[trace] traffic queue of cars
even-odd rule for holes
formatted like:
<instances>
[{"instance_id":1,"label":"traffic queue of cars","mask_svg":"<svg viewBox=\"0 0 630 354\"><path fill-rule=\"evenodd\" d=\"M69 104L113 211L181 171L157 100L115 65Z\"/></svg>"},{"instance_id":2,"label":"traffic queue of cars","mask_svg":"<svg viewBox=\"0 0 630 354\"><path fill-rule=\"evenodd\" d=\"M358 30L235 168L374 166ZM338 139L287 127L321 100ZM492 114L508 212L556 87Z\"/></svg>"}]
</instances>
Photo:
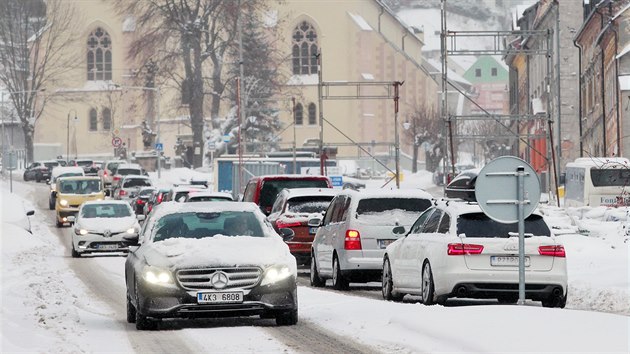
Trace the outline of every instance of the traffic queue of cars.
<instances>
[{"instance_id":1,"label":"traffic queue of cars","mask_svg":"<svg viewBox=\"0 0 630 354\"><path fill-rule=\"evenodd\" d=\"M94 252L124 252L128 254L125 268L127 320L140 330L155 329L162 319L214 316L240 316L259 315L264 318L275 318L278 325L294 325L298 320L296 281L298 264L310 265L310 284L322 288L330 278L335 289L346 290L351 283L380 281L384 300L400 301L407 294L420 296L426 305L443 304L451 297L491 299L513 304L518 298L518 239L515 235L516 224L499 224L486 216L474 200L436 199L422 190L333 189L329 178L322 176L282 175L253 177L246 185L242 202L234 202L230 194L209 191L206 184L194 183L157 189L139 166L124 162L113 166L105 162L102 177L56 175L54 192L58 226L72 224L72 257ZM567 293L566 256L562 245L558 244L541 215L533 213L525 221L526 298L541 302L546 307L565 307ZM105 171L113 176L109 198L105 197ZM465 188L475 188L470 176Z\"/></svg>"}]
</instances>

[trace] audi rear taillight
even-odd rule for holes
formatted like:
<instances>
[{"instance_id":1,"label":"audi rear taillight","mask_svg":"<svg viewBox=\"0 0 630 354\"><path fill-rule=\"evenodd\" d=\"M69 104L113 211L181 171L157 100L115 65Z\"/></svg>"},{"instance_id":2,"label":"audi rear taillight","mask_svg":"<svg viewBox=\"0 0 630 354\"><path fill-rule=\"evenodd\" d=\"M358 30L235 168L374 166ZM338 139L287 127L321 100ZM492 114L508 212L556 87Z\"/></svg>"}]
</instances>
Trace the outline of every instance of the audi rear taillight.
<instances>
[{"instance_id":1,"label":"audi rear taillight","mask_svg":"<svg viewBox=\"0 0 630 354\"><path fill-rule=\"evenodd\" d=\"M447 255L474 255L481 254L485 246L481 245L473 244L455 243L448 244Z\"/></svg>"},{"instance_id":2,"label":"audi rear taillight","mask_svg":"<svg viewBox=\"0 0 630 354\"><path fill-rule=\"evenodd\" d=\"M286 221L277 220L276 222L276 226L280 229L281 228L288 228L297 227L302 225L302 223L297 221L286 222Z\"/></svg>"},{"instance_id":3,"label":"audi rear taillight","mask_svg":"<svg viewBox=\"0 0 630 354\"><path fill-rule=\"evenodd\" d=\"M540 255L545 256L550 256L566 258L565 248L561 245L547 245L543 246L539 246L538 250Z\"/></svg>"},{"instance_id":4,"label":"audi rear taillight","mask_svg":"<svg viewBox=\"0 0 630 354\"><path fill-rule=\"evenodd\" d=\"M355 230L347 230L344 245L344 249L349 250L362 250L360 235L359 231Z\"/></svg>"}]
</instances>

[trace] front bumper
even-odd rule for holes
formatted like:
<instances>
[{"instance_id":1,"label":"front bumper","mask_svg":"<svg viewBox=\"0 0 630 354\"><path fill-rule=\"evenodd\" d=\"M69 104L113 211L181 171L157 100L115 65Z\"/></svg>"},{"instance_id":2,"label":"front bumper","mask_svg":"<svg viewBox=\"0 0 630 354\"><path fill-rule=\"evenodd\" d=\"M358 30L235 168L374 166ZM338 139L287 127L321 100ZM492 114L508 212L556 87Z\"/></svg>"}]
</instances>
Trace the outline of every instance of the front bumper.
<instances>
[{"instance_id":1,"label":"front bumper","mask_svg":"<svg viewBox=\"0 0 630 354\"><path fill-rule=\"evenodd\" d=\"M292 310L297 309L297 298L296 277L292 276L282 281L264 286L258 286L248 289L231 289L217 292L243 291L243 302L232 304L197 304L197 290L183 290L178 286L169 287L155 286L144 282L139 279L136 309L146 316L156 318L190 318L246 316L257 315L268 315L272 316L276 313L281 313ZM202 290L205 292L213 290Z\"/></svg>"},{"instance_id":2,"label":"front bumper","mask_svg":"<svg viewBox=\"0 0 630 354\"><path fill-rule=\"evenodd\" d=\"M64 223L68 222L67 219L68 216L73 216L76 218L79 209L77 208L59 208L58 206L56 214L57 214L57 221L60 222Z\"/></svg>"},{"instance_id":3,"label":"front bumper","mask_svg":"<svg viewBox=\"0 0 630 354\"><path fill-rule=\"evenodd\" d=\"M126 252L130 249L128 247L122 244L122 235L126 233L121 233L115 236L110 237L106 237L102 235L88 233L88 234L79 236L73 233L72 240L75 249L78 253L97 252Z\"/></svg>"}]
</instances>

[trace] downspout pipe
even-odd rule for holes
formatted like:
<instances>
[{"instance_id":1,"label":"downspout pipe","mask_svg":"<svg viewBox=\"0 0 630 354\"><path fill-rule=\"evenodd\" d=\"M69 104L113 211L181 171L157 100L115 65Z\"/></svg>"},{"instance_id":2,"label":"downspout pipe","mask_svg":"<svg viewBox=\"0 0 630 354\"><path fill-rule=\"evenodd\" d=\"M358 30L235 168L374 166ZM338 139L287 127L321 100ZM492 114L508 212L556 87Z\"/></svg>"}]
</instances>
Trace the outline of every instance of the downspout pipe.
<instances>
[{"instance_id":1,"label":"downspout pipe","mask_svg":"<svg viewBox=\"0 0 630 354\"><path fill-rule=\"evenodd\" d=\"M577 39L573 41L574 46L578 48L578 68L579 72L578 77L578 90L579 96L578 107L579 105L578 112L579 116L578 117L579 139L579 157L583 157L583 141L582 137L583 133L583 116L582 93L583 81L581 72L582 66L582 54L583 48L577 43Z\"/></svg>"},{"instance_id":2,"label":"downspout pipe","mask_svg":"<svg viewBox=\"0 0 630 354\"><path fill-rule=\"evenodd\" d=\"M618 77L619 73L619 58L615 57L615 71L614 76L615 80L615 90L614 92L616 97L615 101L616 107L616 126L617 156L622 156L621 143L621 134L620 130L621 126L620 115L620 108L619 81ZM618 52L618 32L613 22L611 26L614 36L615 54L619 53Z\"/></svg>"},{"instance_id":3,"label":"downspout pipe","mask_svg":"<svg viewBox=\"0 0 630 354\"><path fill-rule=\"evenodd\" d=\"M601 156L606 156L607 145L606 136L606 121L605 98L605 82L604 78L605 74L605 68L604 63L605 55L604 48L602 48L601 42L597 44L600 48L600 54L601 58L600 63L600 84L601 103L602 111L602 135L603 155ZM595 11L600 17L600 27L603 31L604 27L604 14L601 12L599 7L595 7Z\"/></svg>"},{"instance_id":4,"label":"downspout pipe","mask_svg":"<svg viewBox=\"0 0 630 354\"><path fill-rule=\"evenodd\" d=\"M381 4L379 16L378 14L378 32L381 33L381 17L384 13L385 12L384 5Z\"/></svg>"}]
</instances>

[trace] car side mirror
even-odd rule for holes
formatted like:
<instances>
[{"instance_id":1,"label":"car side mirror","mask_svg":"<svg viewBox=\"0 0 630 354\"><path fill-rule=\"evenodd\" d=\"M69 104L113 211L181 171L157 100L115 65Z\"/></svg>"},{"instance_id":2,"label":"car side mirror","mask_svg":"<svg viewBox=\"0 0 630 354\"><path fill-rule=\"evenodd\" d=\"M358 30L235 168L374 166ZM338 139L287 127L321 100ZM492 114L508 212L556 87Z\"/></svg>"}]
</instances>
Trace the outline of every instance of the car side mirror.
<instances>
[{"instance_id":1,"label":"car side mirror","mask_svg":"<svg viewBox=\"0 0 630 354\"><path fill-rule=\"evenodd\" d=\"M139 235L137 234L133 235L125 235L123 236L121 241L123 245L128 246L138 246L139 244Z\"/></svg>"},{"instance_id":2,"label":"car side mirror","mask_svg":"<svg viewBox=\"0 0 630 354\"><path fill-rule=\"evenodd\" d=\"M105 196L109 197L110 195L111 194L109 189L106 189L104 195L105 193Z\"/></svg>"},{"instance_id":3,"label":"car side mirror","mask_svg":"<svg viewBox=\"0 0 630 354\"><path fill-rule=\"evenodd\" d=\"M311 218L310 220L309 218L307 225L310 227L317 227L321 226L322 222L322 219L318 218Z\"/></svg>"},{"instance_id":4,"label":"car side mirror","mask_svg":"<svg viewBox=\"0 0 630 354\"><path fill-rule=\"evenodd\" d=\"M146 217L145 215L141 214L139 215L136 216L136 217L138 221L144 221Z\"/></svg>"},{"instance_id":5,"label":"car side mirror","mask_svg":"<svg viewBox=\"0 0 630 354\"><path fill-rule=\"evenodd\" d=\"M51 180L50 179L46 179L46 184L49 185L51 184Z\"/></svg>"},{"instance_id":6,"label":"car side mirror","mask_svg":"<svg viewBox=\"0 0 630 354\"><path fill-rule=\"evenodd\" d=\"M293 230L289 228L281 228L280 227L279 232L285 242L292 240L295 235L295 234Z\"/></svg>"},{"instance_id":7,"label":"car side mirror","mask_svg":"<svg viewBox=\"0 0 630 354\"><path fill-rule=\"evenodd\" d=\"M404 234L406 230L404 226L397 226L393 228L392 231L395 234Z\"/></svg>"},{"instance_id":8,"label":"car side mirror","mask_svg":"<svg viewBox=\"0 0 630 354\"><path fill-rule=\"evenodd\" d=\"M76 217L72 215L71 215L67 217L67 221L73 223L76 221Z\"/></svg>"},{"instance_id":9,"label":"car side mirror","mask_svg":"<svg viewBox=\"0 0 630 354\"><path fill-rule=\"evenodd\" d=\"M27 217L28 216L31 216L35 214L35 211L34 210L30 210L26 212Z\"/></svg>"}]
</instances>

